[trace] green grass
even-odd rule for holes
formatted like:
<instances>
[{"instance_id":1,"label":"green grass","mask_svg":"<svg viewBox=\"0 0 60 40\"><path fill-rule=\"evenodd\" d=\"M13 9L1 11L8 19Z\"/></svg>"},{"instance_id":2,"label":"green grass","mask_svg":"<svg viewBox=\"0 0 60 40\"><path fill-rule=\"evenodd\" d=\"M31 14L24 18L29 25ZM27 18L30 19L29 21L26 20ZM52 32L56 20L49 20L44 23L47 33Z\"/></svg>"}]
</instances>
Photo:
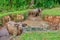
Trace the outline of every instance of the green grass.
<instances>
[{"instance_id":1,"label":"green grass","mask_svg":"<svg viewBox=\"0 0 60 40\"><path fill-rule=\"evenodd\" d=\"M21 40L60 40L60 31L58 32L59 31L55 32L34 32L22 34L20 37Z\"/></svg>"},{"instance_id":2,"label":"green grass","mask_svg":"<svg viewBox=\"0 0 60 40\"><path fill-rule=\"evenodd\" d=\"M56 16L60 16L60 8L55 8L51 9L46 9L42 11L43 16L49 15ZM28 10L17 11L13 12L1 13L0 14L0 18L1 18L7 15L12 14L24 14L24 16L28 16L27 13L28 15L28 11L31 9L26 9Z\"/></svg>"},{"instance_id":3,"label":"green grass","mask_svg":"<svg viewBox=\"0 0 60 40\"><path fill-rule=\"evenodd\" d=\"M24 16L29 16L27 15L29 10L30 9L26 10L18 11L13 12L1 13L0 14L0 18L1 18L7 15L13 14L17 15L15 14L24 14Z\"/></svg>"},{"instance_id":4,"label":"green grass","mask_svg":"<svg viewBox=\"0 0 60 40\"><path fill-rule=\"evenodd\" d=\"M43 15L49 15L56 16L60 16L60 8L52 8L54 9L49 9L43 10L42 14L43 12Z\"/></svg>"}]
</instances>

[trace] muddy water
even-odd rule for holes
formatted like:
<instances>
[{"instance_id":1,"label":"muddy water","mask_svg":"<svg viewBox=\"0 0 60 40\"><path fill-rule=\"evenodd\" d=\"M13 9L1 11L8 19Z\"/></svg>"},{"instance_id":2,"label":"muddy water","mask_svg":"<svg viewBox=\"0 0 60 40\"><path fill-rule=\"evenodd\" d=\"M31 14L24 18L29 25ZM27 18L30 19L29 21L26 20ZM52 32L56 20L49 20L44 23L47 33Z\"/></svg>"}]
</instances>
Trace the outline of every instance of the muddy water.
<instances>
[{"instance_id":1,"label":"muddy water","mask_svg":"<svg viewBox=\"0 0 60 40\"><path fill-rule=\"evenodd\" d=\"M0 40L11 40L9 38L10 36L6 28L2 28L1 30L0 28Z\"/></svg>"},{"instance_id":2,"label":"muddy water","mask_svg":"<svg viewBox=\"0 0 60 40\"><path fill-rule=\"evenodd\" d=\"M9 39L10 36L2 36L1 38L0 36L0 40L10 40L10 37Z\"/></svg>"}]
</instances>

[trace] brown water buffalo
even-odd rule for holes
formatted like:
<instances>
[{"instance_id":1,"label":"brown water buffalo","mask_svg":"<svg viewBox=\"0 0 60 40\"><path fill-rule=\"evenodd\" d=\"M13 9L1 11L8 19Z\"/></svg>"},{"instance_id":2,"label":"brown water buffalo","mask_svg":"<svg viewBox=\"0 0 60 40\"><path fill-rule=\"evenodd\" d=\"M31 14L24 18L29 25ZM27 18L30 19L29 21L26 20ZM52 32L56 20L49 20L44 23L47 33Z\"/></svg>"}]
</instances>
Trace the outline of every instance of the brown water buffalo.
<instances>
[{"instance_id":1,"label":"brown water buffalo","mask_svg":"<svg viewBox=\"0 0 60 40\"><path fill-rule=\"evenodd\" d=\"M6 23L6 25L5 25L7 29L11 35L17 35L17 27L15 26L15 22L13 21L8 21L10 22Z\"/></svg>"},{"instance_id":2,"label":"brown water buffalo","mask_svg":"<svg viewBox=\"0 0 60 40\"><path fill-rule=\"evenodd\" d=\"M42 16L41 11L42 13L42 10L37 8L38 9L34 9L30 10L28 15L30 16L34 16L34 17L38 16Z\"/></svg>"},{"instance_id":3,"label":"brown water buffalo","mask_svg":"<svg viewBox=\"0 0 60 40\"><path fill-rule=\"evenodd\" d=\"M23 27L27 26L28 25L21 22L20 22L8 21L10 22L6 23L6 25L5 25L8 31L11 35L21 35L23 31Z\"/></svg>"},{"instance_id":4,"label":"brown water buffalo","mask_svg":"<svg viewBox=\"0 0 60 40\"><path fill-rule=\"evenodd\" d=\"M5 25L10 35L12 35L10 39L22 34L22 30L23 31L21 27L18 27L20 26L13 21L8 21L10 22L6 23L6 25Z\"/></svg>"}]
</instances>

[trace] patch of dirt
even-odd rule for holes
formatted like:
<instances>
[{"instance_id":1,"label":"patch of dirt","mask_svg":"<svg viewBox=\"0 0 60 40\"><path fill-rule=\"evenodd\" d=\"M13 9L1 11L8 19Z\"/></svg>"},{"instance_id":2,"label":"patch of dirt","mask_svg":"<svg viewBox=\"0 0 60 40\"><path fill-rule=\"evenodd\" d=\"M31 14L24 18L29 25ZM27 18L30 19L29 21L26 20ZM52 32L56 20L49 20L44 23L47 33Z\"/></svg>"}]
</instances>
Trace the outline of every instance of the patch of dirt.
<instances>
[{"instance_id":1,"label":"patch of dirt","mask_svg":"<svg viewBox=\"0 0 60 40\"><path fill-rule=\"evenodd\" d=\"M47 22L43 21L42 18L38 17L29 17L28 19L23 22L24 24L25 22L28 26L33 27L48 27L49 26Z\"/></svg>"},{"instance_id":2,"label":"patch of dirt","mask_svg":"<svg viewBox=\"0 0 60 40\"><path fill-rule=\"evenodd\" d=\"M33 27L40 27L47 28L47 27L52 30L60 30L60 16L47 16L46 15L45 20L41 20L43 19L40 17L35 17L29 16L31 17L27 17L29 18L22 23L26 23L28 26Z\"/></svg>"}]
</instances>

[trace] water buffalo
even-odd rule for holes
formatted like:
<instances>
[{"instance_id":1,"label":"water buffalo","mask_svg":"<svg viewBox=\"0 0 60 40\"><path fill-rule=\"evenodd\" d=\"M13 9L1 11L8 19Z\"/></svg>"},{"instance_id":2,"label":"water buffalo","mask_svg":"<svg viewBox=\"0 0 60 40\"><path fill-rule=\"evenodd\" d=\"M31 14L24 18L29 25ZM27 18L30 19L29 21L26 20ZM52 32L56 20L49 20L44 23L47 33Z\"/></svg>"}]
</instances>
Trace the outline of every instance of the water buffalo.
<instances>
[{"instance_id":1,"label":"water buffalo","mask_svg":"<svg viewBox=\"0 0 60 40\"><path fill-rule=\"evenodd\" d=\"M22 31L23 30L19 27L18 23L17 25L14 21L9 21L9 22L5 24L7 25L5 25L10 35L12 35L10 39L12 38L12 39L17 36L20 35L21 35Z\"/></svg>"},{"instance_id":2,"label":"water buffalo","mask_svg":"<svg viewBox=\"0 0 60 40\"><path fill-rule=\"evenodd\" d=\"M30 16L34 16L34 17L38 16L42 16L41 11L42 13L42 10L38 8L36 9L34 9L30 10L28 15Z\"/></svg>"},{"instance_id":3,"label":"water buffalo","mask_svg":"<svg viewBox=\"0 0 60 40\"><path fill-rule=\"evenodd\" d=\"M16 35L14 36L21 35L23 31L23 27L24 27L28 24L21 23L23 22L19 22L9 21L9 22L5 24L7 25L5 25L8 31L11 35Z\"/></svg>"}]
</instances>

